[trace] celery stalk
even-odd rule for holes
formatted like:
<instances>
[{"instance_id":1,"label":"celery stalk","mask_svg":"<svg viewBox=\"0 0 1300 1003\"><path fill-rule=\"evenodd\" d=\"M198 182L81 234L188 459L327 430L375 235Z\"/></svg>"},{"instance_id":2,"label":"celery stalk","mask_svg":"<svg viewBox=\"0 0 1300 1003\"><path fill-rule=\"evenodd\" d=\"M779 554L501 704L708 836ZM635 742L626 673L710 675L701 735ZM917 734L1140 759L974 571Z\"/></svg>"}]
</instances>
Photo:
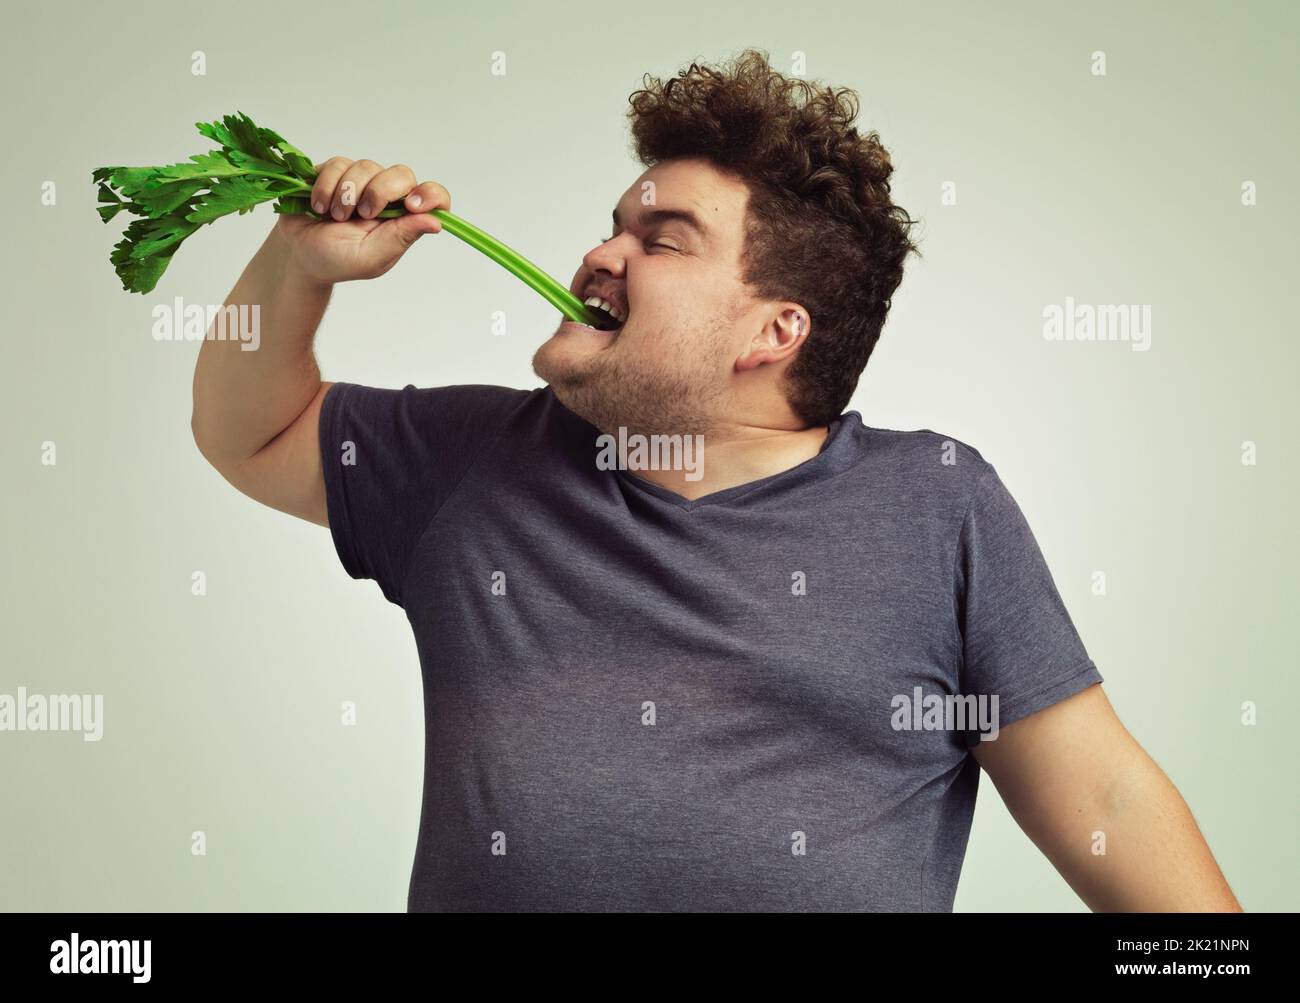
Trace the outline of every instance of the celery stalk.
<instances>
[{"instance_id":1,"label":"celery stalk","mask_svg":"<svg viewBox=\"0 0 1300 1003\"><path fill-rule=\"evenodd\" d=\"M442 221L444 230L470 245L517 277L554 306L568 319L600 328L608 328L611 322L605 312L588 307L565 286L522 255L489 234L448 210L436 209L430 211ZM282 206L276 211L301 213L319 219L329 220L329 216L320 216L306 207L305 202L295 195L282 199ZM379 219L391 219L408 213L401 203L392 203L378 214Z\"/></svg>"},{"instance_id":2,"label":"celery stalk","mask_svg":"<svg viewBox=\"0 0 1300 1003\"><path fill-rule=\"evenodd\" d=\"M608 320L603 312L589 308L564 285L506 245L448 210L434 209L433 213L443 222L444 229L484 254L528 285L561 311L568 319L600 327Z\"/></svg>"}]
</instances>

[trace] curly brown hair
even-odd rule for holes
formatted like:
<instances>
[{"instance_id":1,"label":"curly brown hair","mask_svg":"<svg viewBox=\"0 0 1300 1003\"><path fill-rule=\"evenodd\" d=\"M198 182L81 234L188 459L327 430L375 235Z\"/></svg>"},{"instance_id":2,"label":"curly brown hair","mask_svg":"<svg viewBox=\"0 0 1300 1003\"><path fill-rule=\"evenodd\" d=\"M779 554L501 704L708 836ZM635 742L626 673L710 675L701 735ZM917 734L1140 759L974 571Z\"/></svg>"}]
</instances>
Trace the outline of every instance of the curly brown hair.
<instances>
[{"instance_id":1,"label":"curly brown hair","mask_svg":"<svg viewBox=\"0 0 1300 1003\"><path fill-rule=\"evenodd\" d=\"M858 113L858 95L848 88L832 88L784 76L770 67L766 50L747 49L719 69L695 63L665 82L645 74L644 88L631 94L629 116L636 157L647 167L672 158L699 157L746 183L749 193L742 277L762 299L790 299L806 307L814 321L810 334L786 373L785 389L791 408L811 426L826 425L845 410L883 327L908 252L921 254L909 236L914 219L890 201L891 160L875 131L861 137L851 123Z\"/></svg>"}]
</instances>

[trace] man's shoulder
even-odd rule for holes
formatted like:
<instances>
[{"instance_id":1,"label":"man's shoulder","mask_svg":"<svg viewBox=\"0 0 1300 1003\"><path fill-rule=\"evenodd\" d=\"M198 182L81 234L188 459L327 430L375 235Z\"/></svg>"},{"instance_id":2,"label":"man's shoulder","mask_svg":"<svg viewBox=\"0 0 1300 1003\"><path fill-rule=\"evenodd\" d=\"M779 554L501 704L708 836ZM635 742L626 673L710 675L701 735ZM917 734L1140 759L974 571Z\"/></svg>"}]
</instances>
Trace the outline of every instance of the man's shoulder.
<instances>
[{"instance_id":1,"label":"man's shoulder","mask_svg":"<svg viewBox=\"0 0 1300 1003\"><path fill-rule=\"evenodd\" d=\"M494 384L452 384L420 387L411 382L399 388L387 388L357 383L340 382L333 385L323 402L320 416L322 442L356 438L357 434L390 446L394 454L409 457L420 452L479 451L512 427L541 425L548 399L545 388L526 390Z\"/></svg>"},{"instance_id":2,"label":"man's shoulder","mask_svg":"<svg viewBox=\"0 0 1300 1003\"><path fill-rule=\"evenodd\" d=\"M868 454L872 461L871 468L879 476L883 471L898 477L905 483L924 489L941 481L968 495L986 474L995 469L978 448L965 441L947 433L927 428L915 429L897 429L864 425Z\"/></svg>"},{"instance_id":3,"label":"man's shoulder","mask_svg":"<svg viewBox=\"0 0 1300 1003\"><path fill-rule=\"evenodd\" d=\"M377 421L410 426L421 429L429 425L445 426L449 422L456 426L498 425L522 409L536 408L545 404L545 388L528 390L487 383L463 383L434 386L418 386L411 382L399 388L384 388L364 384L338 383L331 390L326 403L333 408L345 407L350 411Z\"/></svg>"},{"instance_id":4,"label":"man's shoulder","mask_svg":"<svg viewBox=\"0 0 1300 1003\"><path fill-rule=\"evenodd\" d=\"M433 406L441 406L448 403L460 403L471 406L481 405L496 409L520 406L543 395L546 388L540 388L529 390L494 384L464 383L421 387L408 383L400 392L409 397L412 403Z\"/></svg>"}]
</instances>

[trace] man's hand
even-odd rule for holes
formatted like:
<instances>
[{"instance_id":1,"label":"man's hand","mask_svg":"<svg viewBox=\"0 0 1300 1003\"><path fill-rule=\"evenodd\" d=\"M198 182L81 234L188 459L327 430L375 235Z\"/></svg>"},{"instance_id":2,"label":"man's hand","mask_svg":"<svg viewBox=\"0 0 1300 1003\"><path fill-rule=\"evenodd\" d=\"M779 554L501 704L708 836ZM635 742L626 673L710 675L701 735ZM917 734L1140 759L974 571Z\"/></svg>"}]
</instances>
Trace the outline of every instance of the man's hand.
<instances>
[{"instance_id":1,"label":"man's hand","mask_svg":"<svg viewBox=\"0 0 1300 1003\"><path fill-rule=\"evenodd\" d=\"M1069 698L1005 727L994 741L978 742L972 753L994 783L1016 821L1092 911L1177 912L1242 912L1179 792L1118 719L1098 683ZM1094 853L1098 833L1105 837L1105 854Z\"/></svg>"},{"instance_id":2,"label":"man's hand","mask_svg":"<svg viewBox=\"0 0 1300 1003\"><path fill-rule=\"evenodd\" d=\"M440 183L428 181L418 184L411 168L401 164L385 168L371 160L354 161L336 156L320 164L311 195L312 209L331 218L319 221L303 215L281 215L276 227L289 249L291 265L316 283L333 283L378 277L388 271L421 235L439 232L443 226L431 210L452 208L450 194ZM401 201L409 214L385 221L373 218L391 202Z\"/></svg>"}]
</instances>

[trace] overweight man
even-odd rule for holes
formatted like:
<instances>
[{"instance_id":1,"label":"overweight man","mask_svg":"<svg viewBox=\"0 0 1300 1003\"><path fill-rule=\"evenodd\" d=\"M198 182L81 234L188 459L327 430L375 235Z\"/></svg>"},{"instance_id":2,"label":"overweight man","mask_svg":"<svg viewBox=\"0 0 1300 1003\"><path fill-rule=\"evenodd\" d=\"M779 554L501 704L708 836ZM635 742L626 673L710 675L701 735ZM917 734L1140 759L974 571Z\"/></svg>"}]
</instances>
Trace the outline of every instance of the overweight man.
<instances>
[{"instance_id":1,"label":"overweight man","mask_svg":"<svg viewBox=\"0 0 1300 1003\"><path fill-rule=\"evenodd\" d=\"M321 164L311 199L323 219L282 215L226 300L261 307L260 349L213 338L202 343L194 378L193 434L202 454L235 488L263 504L328 528L343 568L404 609L418 645L426 718L423 807L407 902L409 911L808 910L951 911L983 770L1027 834L1091 910L1240 911L1181 795L1117 719L1023 515L988 458L951 435L871 427L846 406L878 338L912 244L910 217L890 200L891 162L877 135L854 128L855 94L780 76L752 49L721 68L695 65L632 94L628 118L643 171L613 207L609 236L584 255L570 290L609 318L597 327L564 320L535 352L536 389L476 385L389 389L322 380L312 343L336 284L382 277L452 207L448 190L405 167L337 156ZM375 219L393 201L409 215Z\"/></svg>"}]
</instances>

